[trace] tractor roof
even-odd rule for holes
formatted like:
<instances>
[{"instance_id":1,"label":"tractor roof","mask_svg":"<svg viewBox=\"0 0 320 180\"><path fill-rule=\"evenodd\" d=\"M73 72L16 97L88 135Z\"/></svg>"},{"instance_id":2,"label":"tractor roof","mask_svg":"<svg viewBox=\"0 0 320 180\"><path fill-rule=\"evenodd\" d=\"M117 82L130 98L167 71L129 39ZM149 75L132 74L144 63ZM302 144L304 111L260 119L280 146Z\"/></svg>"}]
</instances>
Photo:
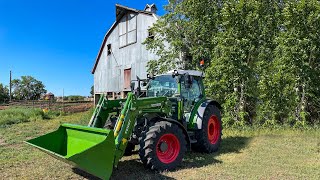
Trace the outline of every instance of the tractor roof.
<instances>
[{"instance_id":1,"label":"tractor roof","mask_svg":"<svg viewBox=\"0 0 320 180\"><path fill-rule=\"evenodd\" d=\"M204 77L204 73L200 71L194 70L173 70L169 71L165 74L172 74L174 71L178 71L178 74L185 74L187 73L192 76Z\"/></svg>"}]
</instances>

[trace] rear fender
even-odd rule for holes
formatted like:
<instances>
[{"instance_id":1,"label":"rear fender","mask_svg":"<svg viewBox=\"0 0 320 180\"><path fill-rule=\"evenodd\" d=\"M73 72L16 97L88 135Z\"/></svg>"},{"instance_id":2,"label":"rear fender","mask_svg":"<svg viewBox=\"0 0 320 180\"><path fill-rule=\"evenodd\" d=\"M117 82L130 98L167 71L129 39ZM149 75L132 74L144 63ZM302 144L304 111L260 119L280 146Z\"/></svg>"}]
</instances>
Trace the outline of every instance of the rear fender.
<instances>
[{"instance_id":1,"label":"rear fender","mask_svg":"<svg viewBox=\"0 0 320 180\"><path fill-rule=\"evenodd\" d=\"M204 113L206 109L209 105L213 105L217 107L221 110L222 108L220 104L216 101L208 99L206 99L199 107L193 119L194 124L195 124L194 128L197 129L202 129L202 124Z\"/></svg>"}]
</instances>

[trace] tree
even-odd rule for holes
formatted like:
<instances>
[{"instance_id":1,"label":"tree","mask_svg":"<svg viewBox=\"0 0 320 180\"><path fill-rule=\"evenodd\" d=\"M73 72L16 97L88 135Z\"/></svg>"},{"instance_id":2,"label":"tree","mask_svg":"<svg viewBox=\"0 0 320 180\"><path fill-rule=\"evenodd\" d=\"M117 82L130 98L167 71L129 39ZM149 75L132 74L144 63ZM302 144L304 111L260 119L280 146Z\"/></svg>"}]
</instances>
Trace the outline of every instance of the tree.
<instances>
[{"instance_id":1,"label":"tree","mask_svg":"<svg viewBox=\"0 0 320 180\"><path fill-rule=\"evenodd\" d=\"M255 106L256 89L252 86L256 83L256 74L254 70L257 55L258 33L255 31L259 25L257 19L257 3L254 1L227 1L224 3L220 0L207 0L179 1L171 0L165 9L169 12L157 22L152 29L155 33L155 38L146 40L147 47L155 52L161 58L157 61L151 61L148 65L150 71L157 72L162 72L174 67L170 63L179 64L175 61L179 56L179 52L187 52L193 59L186 61L182 61L182 68L187 69L196 69L200 58L205 57L207 65L205 83L207 87L207 94L213 97L223 104L224 112L224 120L226 124L245 124L245 121L249 121L249 113ZM166 43L170 44L170 48L167 48Z\"/></svg>"},{"instance_id":2,"label":"tree","mask_svg":"<svg viewBox=\"0 0 320 180\"><path fill-rule=\"evenodd\" d=\"M169 0L169 4L165 8L168 12L157 21L151 29L155 36L147 39L145 43L148 49L156 53L161 59L148 62L148 72L162 73L170 69L178 67L186 69L197 69L198 60L204 56L206 60L205 81L207 95L212 97L221 103L224 111L223 120L224 125L241 125L248 124L267 125L286 124L293 125L316 124L320 122L320 60L320 2L316 0L286 0L267 0L263 1L249 0L230 0L226 1L220 0ZM192 58L180 58L189 54Z\"/></svg>"},{"instance_id":3,"label":"tree","mask_svg":"<svg viewBox=\"0 0 320 180\"><path fill-rule=\"evenodd\" d=\"M0 103L3 103L8 101L9 99L9 91L8 87L3 85L3 84L0 83Z\"/></svg>"},{"instance_id":4,"label":"tree","mask_svg":"<svg viewBox=\"0 0 320 180\"><path fill-rule=\"evenodd\" d=\"M275 51L275 58L273 62L274 75L272 81L278 84L282 84L280 88L277 88L280 95L280 97L272 102L278 105L280 113L278 116L278 120L282 123L286 123L292 125L305 125L309 122L311 124L315 124L319 122L320 112L320 95L319 91L320 81L320 35L319 31L320 25L320 2L316 0L310 0L308 1L302 0L300 1L286 1L282 14L284 29L275 40L277 44Z\"/></svg>"},{"instance_id":5,"label":"tree","mask_svg":"<svg viewBox=\"0 0 320 180\"><path fill-rule=\"evenodd\" d=\"M94 96L94 86L92 84L90 92L91 96Z\"/></svg>"},{"instance_id":6,"label":"tree","mask_svg":"<svg viewBox=\"0 0 320 180\"><path fill-rule=\"evenodd\" d=\"M168 13L166 14L157 21L150 30L155 34L154 38L148 38L145 42L147 48L155 53L159 56L159 60L151 60L148 64L148 71L154 73L162 73L174 68L179 67L185 69L196 68L201 57L210 57L211 50L216 44L211 40L219 30L219 23L218 25L219 17L220 1L204 0L185 1L175 0L170 0L168 5L164 7Z\"/></svg>"},{"instance_id":7,"label":"tree","mask_svg":"<svg viewBox=\"0 0 320 180\"><path fill-rule=\"evenodd\" d=\"M45 88L44 84L40 81L31 76L21 76L21 79L16 79L12 80L13 92L13 96L15 99L22 100L35 100L40 99L41 95L45 94L47 91Z\"/></svg>"},{"instance_id":8,"label":"tree","mask_svg":"<svg viewBox=\"0 0 320 180\"><path fill-rule=\"evenodd\" d=\"M80 95L69 95L71 96L67 96L67 100L70 101L83 101L85 97Z\"/></svg>"}]
</instances>

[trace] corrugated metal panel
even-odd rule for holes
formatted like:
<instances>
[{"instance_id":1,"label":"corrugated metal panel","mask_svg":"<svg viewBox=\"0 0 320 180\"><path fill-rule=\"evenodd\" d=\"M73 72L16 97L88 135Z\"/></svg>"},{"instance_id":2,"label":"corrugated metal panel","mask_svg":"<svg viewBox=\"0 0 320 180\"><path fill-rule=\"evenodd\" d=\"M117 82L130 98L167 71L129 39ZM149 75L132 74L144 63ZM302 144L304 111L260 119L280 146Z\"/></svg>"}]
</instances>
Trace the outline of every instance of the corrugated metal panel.
<instances>
[{"instance_id":1,"label":"corrugated metal panel","mask_svg":"<svg viewBox=\"0 0 320 180\"><path fill-rule=\"evenodd\" d=\"M143 14L139 14L135 16L136 22L136 43L122 47L120 45L120 41L121 37L119 35L122 31L124 26L119 24L115 27L106 40L106 44L110 44L112 48L112 54L108 56L107 53L107 45L104 48L94 74L94 85L95 93L120 92L124 90L124 69L128 69L131 68L131 79L135 80L137 75L141 78L146 78L146 67L147 62L151 59L157 59L157 56L151 52L147 51L145 45L140 44L148 37L148 28L157 20L153 17L148 15ZM120 27L122 30L120 31ZM129 37L131 38L129 33ZM130 82L129 85L130 88Z\"/></svg>"}]
</instances>

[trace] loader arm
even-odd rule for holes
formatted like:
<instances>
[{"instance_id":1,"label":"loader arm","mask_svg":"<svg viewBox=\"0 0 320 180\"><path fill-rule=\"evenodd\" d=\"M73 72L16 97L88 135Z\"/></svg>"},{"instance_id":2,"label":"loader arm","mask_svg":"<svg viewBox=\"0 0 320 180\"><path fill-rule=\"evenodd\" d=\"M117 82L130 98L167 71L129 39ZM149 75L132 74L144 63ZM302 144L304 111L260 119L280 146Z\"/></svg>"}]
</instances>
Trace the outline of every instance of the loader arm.
<instances>
[{"instance_id":1,"label":"loader arm","mask_svg":"<svg viewBox=\"0 0 320 180\"><path fill-rule=\"evenodd\" d=\"M113 167L117 167L119 161L123 155L136 122L137 117L141 116L146 113L156 113L160 115L168 115L171 111L171 106L170 102L166 97L138 98L132 93L128 93L128 96L126 100L109 100L104 96L101 97L88 126L84 126L68 124L62 124L58 130L52 132L27 141L25 142L43 151L56 158L73 165L85 171L104 179L109 179L112 173ZM118 115L114 129L109 129L103 128L111 113L115 113L121 110L121 111Z\"/></svg>"},{"instance_id":2,"label":"loader arm","mask_svg":"<svg viewBox=\"0 0 320 180\"><path fill-rule=\"evenodd\" d=\"M129 139L131 135L136 122L137 117L146 113L170 114L171 110L171 106L170 102L166 97L138 98L132 93L128 93L127 99L124 105L118 118L115 126L113 132L114 130L115 143L116 147L115 154L114 167L116 167L119 161L123 155L127 145Z\"/></svg>"}]
</instances>

